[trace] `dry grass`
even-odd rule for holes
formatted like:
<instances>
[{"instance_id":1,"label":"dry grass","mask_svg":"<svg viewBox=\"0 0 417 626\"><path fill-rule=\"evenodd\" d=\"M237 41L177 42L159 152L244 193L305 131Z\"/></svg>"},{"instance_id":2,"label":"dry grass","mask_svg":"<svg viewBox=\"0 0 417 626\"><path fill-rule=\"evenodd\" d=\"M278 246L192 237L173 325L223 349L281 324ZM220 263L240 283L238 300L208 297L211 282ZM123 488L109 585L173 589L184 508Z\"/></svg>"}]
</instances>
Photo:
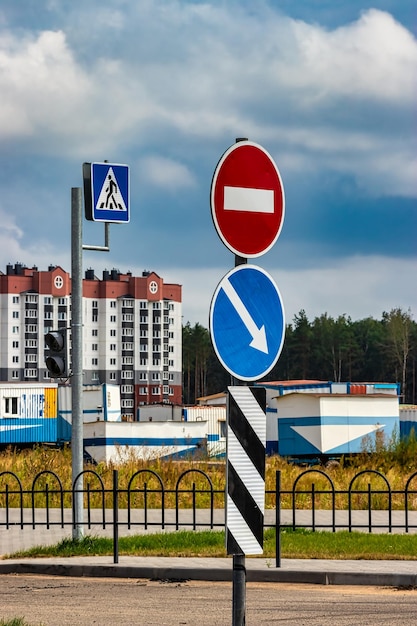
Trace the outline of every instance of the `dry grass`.
<instances>
[{"instance_id":1,"label":"dry grass","mask_svg":"<svg viewBox=\"0 0 417 626\"><path fill-rule=\"evenodd\" d=\"M343 459L326 467L320 466L302 467L292 464L277 456L266 458L266 507L275 507L275 486L277 471L280 471L281 489L290 493L296 483L296 508L312 508L311 488L314 484L314 504L316 508L331 508L334 499L337 509L347 509L348 496L337 492L350 490L352 508L367 508L370 501L372 509L386 509L389 502L388 491L392 491L392 508L404 509L404 497L394 492L403 491L408 479L417 470L417 445L413 439L408 448L400 444L400 454L395 455L393 450L374 450L349 460ZM155 459L139 460L131 456L119 464L85 465L84 486L90 493L84 497L94 507L111 506L114 469L118 470L118 485L122 492L119 497L120 507L128 506L143 507L146 501L148 508L164 506L186 508L195 505L201 508L210 507L212 497L215 508L224 507L225 462L192 459L181 461ZM22 490L31 492L23 498L24 506L46 506L45 490L47 485L49 506L60 506L62 500L65 506L70 506L72 478L70 449L50 449L40 446L32 450L17 451L10 448L0 454L0 506L4 506L7 496L9 506L19 506L19 497L12 494L20 491L19 483L12 474L18 477ZM417 474L408 487L416 491L408 496L409 509L417 509ZM292 506L292 495L284 494L281 499L282 507L287 508ZM6 484L10 494L5 495ZM162 485L166 493L161 495ZM373 493L368 495L369 485Z\"/></svg>"}]
</instances>

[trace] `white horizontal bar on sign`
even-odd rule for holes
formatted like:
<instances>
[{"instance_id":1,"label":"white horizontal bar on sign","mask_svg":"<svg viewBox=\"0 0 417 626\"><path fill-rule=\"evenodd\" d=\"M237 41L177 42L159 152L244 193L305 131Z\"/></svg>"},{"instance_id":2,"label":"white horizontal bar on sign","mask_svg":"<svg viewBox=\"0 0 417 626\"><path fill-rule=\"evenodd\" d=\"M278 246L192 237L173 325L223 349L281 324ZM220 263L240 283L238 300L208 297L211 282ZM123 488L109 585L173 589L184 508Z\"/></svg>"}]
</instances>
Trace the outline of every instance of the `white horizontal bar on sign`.
<instances>
[{"instance_id":1,"label":"white horizontal bar on sign","mask_svg":"<svg viewBox=\"0 0 417 626\"><path fill-rule=\"evenodd\" d=\"M274 190L266 189L248 188L225 186L224 189L224 210L229 211L237 211L263 213L274 213Z\"/></svg>"}]
</instances>

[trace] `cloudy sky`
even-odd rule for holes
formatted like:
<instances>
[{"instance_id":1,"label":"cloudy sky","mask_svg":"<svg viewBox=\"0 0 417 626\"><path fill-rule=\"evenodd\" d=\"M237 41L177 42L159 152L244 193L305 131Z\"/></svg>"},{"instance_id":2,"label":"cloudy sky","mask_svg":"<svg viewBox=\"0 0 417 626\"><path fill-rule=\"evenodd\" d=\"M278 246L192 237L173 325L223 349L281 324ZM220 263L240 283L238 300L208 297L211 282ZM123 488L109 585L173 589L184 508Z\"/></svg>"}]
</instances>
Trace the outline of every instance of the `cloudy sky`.
<instances>
[{"instance_id":1,"label":"cloudy sky","mask_svg":"<svg viewBox=\"0 0 417 626\"><path fill-rule=\"evenodd\" d=\"M234 266L234 256L220 240L211 221L210 187L214 169L223 152L240 136L261 144L273 157L281 173L286 195L286 215L281 234L272 250L252 261L271 273L282 294L288 322L303 308L310 320L320 314L381 317L383 311L398 307L417 313L417 150L416 141L417 23L414 0L342 0L105 0L2 0L0 12L0 270L17 261L44 269L52 262L70 271L70 187L82 187L82 162L107 160L113 163L128 163L131 171L131 223L110 228L111 252L84 252L84 268L93 267L98 275L113 267L139 275L144 269L156 271L165 281L183 284L183 320L208 326L210 300L220 280ZM103 224L84 222L83 243L103 245Z\"/></svg>"}]
</instances>

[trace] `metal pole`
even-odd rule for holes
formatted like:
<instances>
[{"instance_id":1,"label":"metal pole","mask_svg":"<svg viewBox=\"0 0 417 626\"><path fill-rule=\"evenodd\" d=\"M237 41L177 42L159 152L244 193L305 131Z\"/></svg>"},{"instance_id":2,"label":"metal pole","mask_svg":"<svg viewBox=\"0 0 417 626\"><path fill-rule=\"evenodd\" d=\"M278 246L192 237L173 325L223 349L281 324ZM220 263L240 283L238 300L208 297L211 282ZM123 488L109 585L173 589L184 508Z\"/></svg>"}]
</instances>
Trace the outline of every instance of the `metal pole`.
<instances>
[{"instance_id":1,"label":"metal pole","mask_svg":"<svg viewBox=\"0 0 417 626\"><path fill-rule=\"evenodd\" d=\"M82 391L83 378L82 365L82 199L81 188L71 188L71 241L72 263L72 291L71 296L72 314L71 318L72 352L72 433L71 443L72 455L72 479L74 490L73 509L74 513L73 540L81 540L83 536L83 475L79 477L75 485L76 478L83 472L83 424Z\"/></svg>"},{"instance_id":2,"label":"metal pole","mask_svg":"<svg viewBox=\"0 0 417 626\"><path fill-rule=\"evenodd\" d=\"M245 626L246 602L246 573L245 554L238 554L233 556L233 572L232 576L233 586L232 594L233 626ZM248 263L246 258L235 255L235 267ZM233 379L233 385L245 385L246 383L238 379Z\"/></svg>"},{"instance_id":3,"label":"metal pole","mask_svg":"<svg viewBox=\"0 0 417 626\"><path fill-rule=\"evenodd\" d=\"M245 554L233 554L233 565L232 582L233 586L232 595L232 626L245 626L246 602L246 575ZM247 263L247 258L235 255L235 267L242 265ZM240 380L233 378L233 385L245 385L246 383ZM246 138L236 138L236 142L248 140Z\"/></svg>"}]
</instances>

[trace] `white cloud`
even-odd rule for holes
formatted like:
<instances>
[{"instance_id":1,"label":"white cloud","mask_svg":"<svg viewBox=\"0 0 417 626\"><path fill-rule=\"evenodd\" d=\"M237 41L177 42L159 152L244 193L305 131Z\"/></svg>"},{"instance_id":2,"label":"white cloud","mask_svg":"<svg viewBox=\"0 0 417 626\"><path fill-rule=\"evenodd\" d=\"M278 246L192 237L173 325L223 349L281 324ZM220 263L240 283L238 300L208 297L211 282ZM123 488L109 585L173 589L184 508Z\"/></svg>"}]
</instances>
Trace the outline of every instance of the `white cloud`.
<instances>
[{"instance_id":1,"label":"white cloud","mask_svg":"<svg viewBox=\"0 0 417 626\"><path fill-rule=\"evenodd\" d=\"M62 266L66 271L70 271L70 256L67 249L61 247L58 251L55 245L45 238L29 237L29 243L25 238L25 231L16 224L15 219L0 208L0 270L3 272L7 264L19 262L31 268L35 263L41 270L46 268L51 264Z\"/></svg>"},{"instance_id":2,"label":"white cloud","mask_svg":"<svg viewBox=\"0 0 417 626\"><path fill-rule=\"evenodd\" d=\"M170 159L158 156L151 156L144 159L140 162L138 167L141 177L146 178L147 182L158 186L174 190L185 187L191 187L195 186L196 182L192 174L187 166Z\"/></svg>"},{"instance_id":3,"label":"white cloud","mask_svg":"<svg viewBox=\"0 0 417 626\"><path fill-rule=\"evenodd\" d=\"M85 159L117 153L132 145L162 149L171 138L182 155L189 154L185 145L192 140L215 142L224 137L247 136L266 145L272 154L279 149L280 159L296 171L322 167L351 173L366 192L377 194L417 195L415 136L409 132L416 90L417 43L412 34L389 14L372 8L352 24L332 30L283 16L263 4L250 13L244 6L209 3L201 5L154 0L126 7L126 12L97 5L92 16L91 7L79 5L62 30L28 34L3 34L0 38L0 137L27 139L29 151L56 155L65 141L66 153ZM159 184L192 185L192 178L183 159L181 164L165 162L161 181L155 157L151 157L148 166L151 179Z\"/></svg>"},{"instance_id":4,"label":"white cloud","mask_svg":"<svg viewBox=\"0 0 417 626\"><path fill-rule=\"evenodd\" d=\"M359 97L369 98L376 102L386 101L392 104L410 104L414 101L416 83L414 73L417 61L417 44L411 33L389 14L375 9L370 9L362 14L358 21L332 31L327 31L319 27L295 21L293 27L299 56L297 60L298 70L291 75L287 72L288 84L294 83L304 92L311 90L311 105L316 100L338 97L346 98L346 105Z\"/></svg>"}]
</instances>

